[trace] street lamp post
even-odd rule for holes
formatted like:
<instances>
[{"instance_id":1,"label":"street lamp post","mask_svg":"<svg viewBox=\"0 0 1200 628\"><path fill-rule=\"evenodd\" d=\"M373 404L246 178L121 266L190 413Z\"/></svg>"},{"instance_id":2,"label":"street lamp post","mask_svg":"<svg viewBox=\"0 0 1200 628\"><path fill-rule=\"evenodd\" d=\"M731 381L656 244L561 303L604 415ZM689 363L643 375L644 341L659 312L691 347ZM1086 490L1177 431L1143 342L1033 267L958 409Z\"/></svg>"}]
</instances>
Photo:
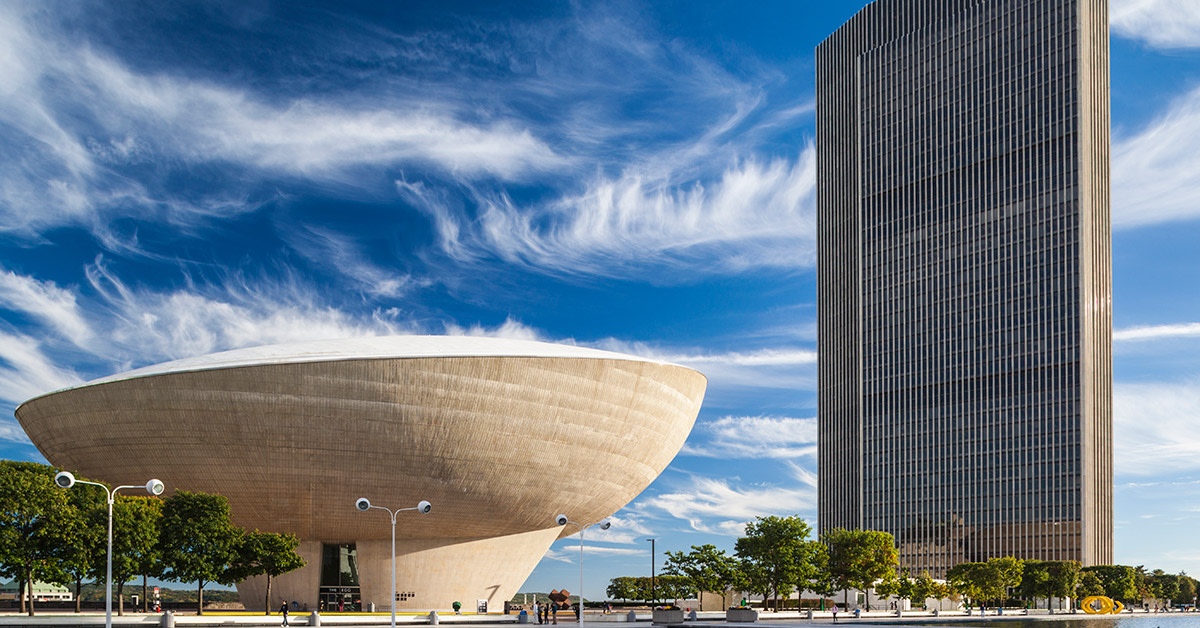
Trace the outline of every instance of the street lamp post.
<instances>
[{"instance_id":1,"label":"street lamp post","mask_svg":"<svg viewBox=\"0 0 1200 628\"><path fill-rule=\"evenodd\" d=\"M106 606L106 628L112 628L112 582L113 508L115 495L119 490L129 488L144 488L149 493L156 496L161 495L166 487L160 480L152 479L142 487L136 486L118 486L110 490L106 485L100 483L76 479L72 473L65 471L57 473L54 479L56 485L61 488L68 489L78 483L98 486L105 490L107 499L108 516L107 527L107 539Z\"/></svg>"},{"instance_id":2,"label":"street lamp post","mask_svg":"<svg viewBox=\"0 0 1200 628\"><path fill-rule=\"evenodd\" d=\"M390 604L391 610L391 628L396 628L396 611L395 607L397 602L396 586L395 547L395 535L396 517L399 512L416 510L422 514L428 514L431 510L431 502L421 500L416 507L400 508L393 511L387 508L372 505L367 498L359 498L355 504L357 509L364 512L370 509L380 509L391 514L391 542L392 546L391 557L391 587L392 599Z\"/></svg>"},{"instance_id":3,"label":"street lamp post","mask_svg":"<svg viewBox=\"0 0 1200 628\"><path fill-rule=\"evenodd\" d=\"M582 524L570 521L565 514L560 514L556 516L555 521L559 526L572 525L578 527L580 538L580 584L578 598L578 626L582 628L583 610L583 555L584 531L588 528L598 525L602 530L606 530L610 528L611 522L607 520L588 524Z\"/></svg>"},{"instance_id":4,"label":"street lamp post","mask_svg":"<svg viewBox=\"0 0 1200 628\"><path fill-rule=\"evenodd\" d=\"M655 586L655 557L656 553L655 548L655 544L656 538L648 538L644 540L651 542L652 546L651 557L651 572L652 576L651 581L651 606L653 609L655 598L656 589Z\"/></svg>"}]
</instances>

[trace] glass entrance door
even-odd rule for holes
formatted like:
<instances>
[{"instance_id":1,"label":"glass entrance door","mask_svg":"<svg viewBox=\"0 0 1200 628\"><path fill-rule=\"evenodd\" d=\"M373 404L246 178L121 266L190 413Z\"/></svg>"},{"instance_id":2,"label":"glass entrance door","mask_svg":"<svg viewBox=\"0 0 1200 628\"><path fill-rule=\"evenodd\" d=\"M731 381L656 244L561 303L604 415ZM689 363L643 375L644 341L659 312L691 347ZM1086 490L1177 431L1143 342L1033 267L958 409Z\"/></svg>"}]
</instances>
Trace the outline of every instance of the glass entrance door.
<instances>
[{"instance_id":1,"label":"glass entrance door","mask_svg":"<svg viewBox=\"0 0 1200 628\"><path fill-rule=\"evenodd\" d=\"M323 546L321 577L319 589L320 610L324 612L362 612L356 549L355 544L327 544Z\"/></svg>"}]
</instances>

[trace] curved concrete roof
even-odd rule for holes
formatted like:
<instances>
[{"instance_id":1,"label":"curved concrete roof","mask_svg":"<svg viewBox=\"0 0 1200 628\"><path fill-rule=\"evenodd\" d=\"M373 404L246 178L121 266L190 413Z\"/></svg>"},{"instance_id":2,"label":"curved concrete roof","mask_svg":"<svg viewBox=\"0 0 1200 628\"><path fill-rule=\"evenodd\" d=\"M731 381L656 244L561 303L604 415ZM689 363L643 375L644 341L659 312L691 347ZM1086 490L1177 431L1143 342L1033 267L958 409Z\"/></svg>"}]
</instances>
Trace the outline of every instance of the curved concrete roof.
<instances>
[{"instance_id":1,"label":"curved concrete roof","mask_svg":"<svg viewBox=\"0 0 1200 628\"><path fill-rule=\"evenodd\" d=\"M671 363L642 357L584 347L518 339L472 336L395 335L389 336L315 340L245 348L187 358L148 366L92 380L57 392L104 383L165 374L251 366L365 359L389 359L455 357L514 357L571 358L624 360L664 364Z\"/></svg>"}]
</instances>

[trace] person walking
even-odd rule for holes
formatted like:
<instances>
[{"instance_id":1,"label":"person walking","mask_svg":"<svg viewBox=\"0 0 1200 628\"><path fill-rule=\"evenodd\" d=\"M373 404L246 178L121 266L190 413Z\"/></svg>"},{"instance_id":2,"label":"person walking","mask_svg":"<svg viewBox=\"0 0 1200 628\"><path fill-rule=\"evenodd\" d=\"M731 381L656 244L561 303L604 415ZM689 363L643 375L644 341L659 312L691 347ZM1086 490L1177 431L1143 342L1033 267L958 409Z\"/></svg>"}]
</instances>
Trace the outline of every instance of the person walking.
<instances>
[{"instance_id":1,"label":"person walking","mask_svg":"<svg viewBox=\"0 0 1200 628\"><path fill-rule=\"evenodd\" d=\"M280 613L282 616L282 626L289 626L288 619L289 608L288 607L288 601L284 600L280 608Z\"/></svg>"},{"instance_id":2,"label":"person walking","mask_svg":"<svg viewBox=\"0 0 1200 628\"><path fill-rule=\"evenodd\" d=\"M838 604L834 603L831 609L833 619L833 623L837 623L837 617L839 610Z\"/></svg>"},{"instance_id":3,"label":"person walking","mask_svg":"<svg viewBox=\"0 0 1200 628\"><path fill-rule=\"evenodd\" d=\"M552 625L557 625L557 616L559 608L559 602L553 602L551 606L552 620Z\"/></svg>"},{"instance_id":4,"label":"person walking","mask_svg":"<svg viewBox=\"0 0 1200 628\"><path fill-rule=\"evenodd\" d=\"M541 608L538 602L535 600L533 607L533 611L536 618L538 624L542 624Z\"/></svg>"}]
</instances>

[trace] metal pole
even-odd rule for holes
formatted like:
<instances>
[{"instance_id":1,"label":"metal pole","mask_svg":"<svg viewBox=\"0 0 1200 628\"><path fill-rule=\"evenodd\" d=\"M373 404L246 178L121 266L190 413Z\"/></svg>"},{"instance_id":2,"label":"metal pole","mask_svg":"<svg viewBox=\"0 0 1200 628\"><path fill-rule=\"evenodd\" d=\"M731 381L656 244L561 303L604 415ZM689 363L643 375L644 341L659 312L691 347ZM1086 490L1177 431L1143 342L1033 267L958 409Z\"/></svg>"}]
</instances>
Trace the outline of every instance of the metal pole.
<instances>
[{"instance_id":1,"label":"metal pole","mask_svg":"<svg viewBox=\"0 0 1200 628\"><path fill-rule=\"evenodd\" d=\"M395 561L396 557L395 548L395 539L396 517L397 512L392 513L391 548L391 588L392 598L390 606L391 608L391 628L395 628L396 624L396 611L395 606L397 601L396 588L396 568Z\"/></svg>"},{"instance_id":2,"label":"metal pole","mask_svg":"<svg viewBox=\"0 0 1200 628\"><path fill-rule=\"evenodd\" d=\"M582 595L583 587L583 561L584 527L580 525L580 585L578 599L578 622L579 628L582 628L583 612L583 599Z\"/></svg>"},{"instance_id":3,"label":"metal pole","mask_svg":"<svg viewBox=\"0 0 1200 628\"><path fill-rule=\"evenodd\" d=\"M108 495L108 523L107 540L108 544L107 561L106 604L106 628L112 628L112 574L113 530L113 510L115 489L111 491L104 487Z\"/></svg>"},{"instance_id":4,"label":"metal pole","mask_svg":"<svg viewBox=\"0 0 1200 628\"><path fill-rule=\"evenodd\" d=\"M653 607L654 603L657 599L656 594L655 565L656 554L655 545L656 538L651 538L650 540L652 544L652 569L651 606Z\"/></svg>"}]
</instances>

